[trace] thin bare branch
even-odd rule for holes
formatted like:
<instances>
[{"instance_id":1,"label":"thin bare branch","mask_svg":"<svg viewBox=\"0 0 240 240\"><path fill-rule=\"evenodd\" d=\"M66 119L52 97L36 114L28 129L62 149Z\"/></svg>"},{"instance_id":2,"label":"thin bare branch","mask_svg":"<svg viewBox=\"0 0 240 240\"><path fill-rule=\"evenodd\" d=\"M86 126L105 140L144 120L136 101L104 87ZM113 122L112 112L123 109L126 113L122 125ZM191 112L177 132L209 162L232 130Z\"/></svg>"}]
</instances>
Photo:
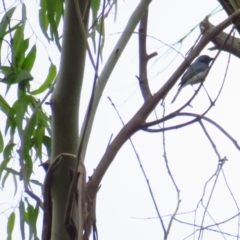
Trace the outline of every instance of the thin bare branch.
<instances>
[{"instance_id":1,"label":"thin bare branch","mask_svg":"<svg viewBox=\"0 0 240 240\"><path fill-rule=\"evenodd\" d=\"M188 113L185 112L181 113L175 113L171 115L171 114L167 116L164 118L151 122L147 123L146 125L152 126L153 124L155 125L167 120L169 120L175 117L176 116L188 116L195 117L195 119L186 123L177 125L175 126L162 129L152 129L142 128L143 131L152 132L160 132L180 128L185 126L196 122L200 119L204 120L210 123L220 130L234 145L238 150L240 150L240 146L234 138L222 127L214 121L209 118L202 115L193 113ZM145 125L146 124L142 125L145 126Z\"/></svg>"},{"instance_id":2,"label":"thin bare branch","mask_svg":"<svg viewBox=\"0 0 240 240\"><path fill-rule=\"evenodd\" d=\"M173 74L169 79L158 92L148 99L139 110L127 124L121 129L119 133L111 143L109 146L108 151L105 152L90 180L87 185L87 187L91 193L91 194L95 194L100 183L102 179L108 168L112 162L117 153L124 143L136 132L141 129L142 125L145 121L148 116L153 110L159 102L160 100L164 98L176 82L180 76L181 76L188 66L188 62L191 62L201 51L208 43L212 38L216 36L224 29L231 24L232 20L233 20L240 15L240 9L238 11L225 20L214 28L210 34L203 35L199 42L196 46L191 52L187 58L179 67Z\"/></svg>"},{"instance_id":3,"label":"thin bare branch","mask_svg":"<svg viewBox=\"0 0 240 240\"><path fill-rule=\"evenodd\" d=\"M233 193L229 185L223 169L222 169L221 173L223 174L223 177L228 190L229 190L229 192L233 200L238 211L238 221L237 236L238 236L237 239L238 239L240 238L239 234L240 228L240 215L239 211L240 212L238 204L236 198L235 198Z\"/></svg>"},{"instance_id":4,"label":"thin bare branch","mask_svg":"<svg viewBox=\"0 0 240 240\"><path fill-rule=\"evenodd\" d=\"M165 237L167 234L162 218L158 207L152 190L149 180L146 173L144 169L140 158L135 147L131 138L129 138L129 140L134 152L139 164L140 168L142 172L148 187L149 191L151 197L157 214L158 218L159 219L164 232ZM110 102L117 114L123 126L125 125L125 124L122 119L122 118L115 105L112 101L110 97L108 97L108 98Z\"/></svg>"},{"instance_id":5,"label":"thin bare branch","mask_svg":"<svg viewBox=\"0 0 240 240\"><path fill-rule=\"evenodd\" d=\"M165 132L162 133L163 151L164 152L163 155L167 171L174 186L177 194L177 202L176 207L173 214L171 215L170 220L168 225L167 230L164 235L164 239L166 240L168 238L173 221L178 212L181 201L180 198L180 191L178 187L170 169L169 162L168 164L168 159L166 149ZM163 113L163 118L165 114L165 106L164 104ZM165 125L165 122L163 122L163 129Z\"/></svg>"},{"instance_id":6,"label":"thin bare branch","mask_svg":"<svg viewBox=\"0 0 240 240\"><path fill-rule=\"evenodd\" d=\"M207 131L204 125L200 119L199 122L199 123L203 130L203 131L210 142L212 146L212 147L214 150L218 158L218 161L222 160L221 159L220 153L218 151L216 145L213 141L211 137Z\"/></svg>"},{"instance_id":7,"label":"thin bare branch","mask_svg":"<svg viewBox=\"0 0 240 240\"><path fill-rule=\"evenodd\" d=\"M221 49L234 55L239 58L240 58L240 48L239 50L240 39L233 36L230 36L229 38L229 34L224 32L220 32L216 37L211 40L215 46L209 49L210 50L216 50ZM215 26L209 22L208 17L207 17L201 22L200 26L200 30L206 32L210 33ZM226 42L226 44L222 44L225 42Z\"/></svg>"},{"instance_id":8,"label":"thin bare branch","mask_svg":"<svg viewBox=\"0 0 240 240\"><path fill-rule=\"evenodd\" d=\"M175 218L174 220L182 224L189 225L200 229L195 230L197 231L195 232L202 230L204 230L211 231L219 233L219 231L215 229L211 229L210 227L215 227L217 225L221 225L219 224L225 223L225 222L217 223L216 224L207 226L202 228L203 229L199 228L202 226L195 224L189 223ZM235 237L239 238L240 236L234 235L226 232L222 232L222 230L220 233L225 235L228 236ZM226 220L226 222L232 220L234 218L237 216L239 216L239 214L234 216L230 219ZM186 237L183 239L187 239L193 235L194 234L191 234Z\"/></svg>"},{"instance_id":9,"label":"thin bare branch","mask_svg":"<svg viewBox=\"0 0 240 240\"><path fill-rule=\"evenodd\" d=\"M144 100L145 100L152 96L149 86L148 82L147 69L148 57L146 49L146 36L147 32L148 14L148 9L146 9L145 13L142 18L140 22L138 40L139 38L139 75L138 80L139 78L139 84L142 95Z\"/></svg>"},{"instance_id":10,"label":"thin bare branch","mask_svg":"<svg viewBox=\"0 0 240 240\"><path fill-rule=\"evenodd\" d=\"M83 158L85 157L88 142L94 119L100 99L107 82L114 68L126 46L133 32L143 15L146 9L151 2L153 0L141 0L132 14L125 28L123 33L117 42L110 55L100 75L96 86L94 98L92 112L91 110L90 120L86 120L87 116L84 119L84 121L88 121L87 128L87 132L84 143L82 154ZM80 138L82 137L83 129L81 131ZM97 190L98 186L96 186L95 190Z\"/></svg>"}]
</instances>

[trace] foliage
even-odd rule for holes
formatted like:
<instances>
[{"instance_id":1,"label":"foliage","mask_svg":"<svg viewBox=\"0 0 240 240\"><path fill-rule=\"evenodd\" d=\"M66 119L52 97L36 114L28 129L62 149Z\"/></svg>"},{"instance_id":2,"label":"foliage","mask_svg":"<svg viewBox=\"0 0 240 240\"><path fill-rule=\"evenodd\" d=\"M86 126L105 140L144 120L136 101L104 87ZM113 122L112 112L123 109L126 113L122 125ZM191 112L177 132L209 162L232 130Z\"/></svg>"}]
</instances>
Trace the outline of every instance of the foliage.
<instances>
[{"instance_id":1,"label":"foliage","mask_svg":"<svg viewBox=\"0 0 240 240\"><path fill-rule=\"evenodd\" d=\"M1 84L6 86L6 94L17 92L16 99L12 104L5 100L5 96L0 94L0 109L6 118L5 130L0 131L0 153L2 153L2 158L0 166L0 179L3 188L11 175L13 175L15 187L15 195L18 191L19 179L23 182L24 189L28 195L28 198L22 193L17 207L20 219L20 227L22 240L26 238L25 225L29 225L29 238L38 239L36 224L39 213L40 196L35 195L33 189L39 188L37 192L41 191L43 184L34 179L34 165L43 164L42 159L48 159L51 155L51 115L46 111L46 107L43 104L51 93L54 85L57 74L57 67L50 59L49 70L45 80L37 87L31 72L35 65L35 61L38 54L38 46L37 41L33 41L35 33L30 37L27 37L26 28L32 27L28 21L28 9L24 2L11 5L5 1L3 4L5 10L1 17L0 32L0 58ZM58 0L50 1L44 0L39 1L39 25L43 34L49 43L55 43L60 52L61 48L62 31L61 27L64 16L64 0ZM96 31L104 38L104 33L99 27L105 16L98 15L100 8L100 0L93 0L91 4L92 14L92 23L89 30L92 41L96 44ZM7 229L8 239L12 239L12 233L16 227L15 220L15 216L17 208L9 216ZM13 164L16 151L18 154L19 167ZM31 204L30 198L38 199L36 206ZM103 47L104 41L102 41L101 50ZM110 6L114 4L109 1ZM19 19L19 10L21 13Z\"/></svg>"},{"instance_id":2,"label":"foliage","mask_svg":"<svg viewBox=\"0 0 240 240\"><path fill-rule=\"evenodd\" d=\"M62 0L39 0L38 24L41 32L41 38L36 33L28 18L30 10L24 2L6 6L6 0L3 4L4 10L1 16L0 33L0 57L1 85L6 89L4 94L0 94L0 113L6 121L4 126L0 130L0 181L3 189L11 181L14 185L13 193L17 201L16 206L10 208L7 212L7 239L13 239L13 235L19 225L22 239L38 239L41 233L37 226L37 222L42 214L45 223L51 230L51 223L45 222L45 216L49 214L47 220L52 220L52 207L60 197L54 197L57 179L62 181L58 187L67 189L66 194L61 198L67 198L66 207L58 203L58 207L63 212L61 220L65 225L69 236L74 231L73 240L77 232L73 223L76 218L72 210L77 199L78 216L80 233L84 233L85 240L93 226L93 236L97 238L95 211L96 196L102 179L114 158L125 142L130 140L149 190L165 239L167 239L171 227L180 205L180 191L173 177L167 158L165 143L165 132L172 128L199 122L203 130L214 149L218 158L218 167L215 174L217 178L227 158L221 158L202 121L209 121L228 136L238 149L239 145L218 125L204 115L213 107L213 103L204 114L185 113L181 110L187 107L196 94L182 108L165 116L165 106L163 106L163 117L151 122L149 117L161 99L165 97L192 60L197 56L210 40L206 40L209 34L205 34L192 49L187 58L179 68L160 90L152 94L148 85L147 72L147 62L158 54L155 52L150 54L146 53L147 19L147 10L150 0L141 1L132 14L101 72L99 68L99 63L103 53L106 27L105 20L115 7L115 18L118 9L117 1L103 0L93 0L89 2L73 0L66 2ZM144 99L144 103L125 126L122 119L123 127L113 140L109 141L108 146L91 177L86 182L86 171L84 165L85 155L99 101L116 63L140 21L139 34L139 87ZM147 176L133 142L131 138L133 134L141 130L152 132L162 132L163 140L164 161L168 174L177 196L177 203L169 221L164 221L159 211ZM81 90L84 77L76 77L75 73L83 76L85 66L86 52L90 60L93 77L92 90L80 133L78 137L78 127L72 128L74 137L66 139L64 133L61 140L56 133L68 132L69 127L78 121L79 100L83 94ZM46 52L54 46L61 56L60 67L48 56L48 65L45 78L39 84L34 70L37 66L38 57L41 53L39 49L39 42L43 42ZM165 127L165 122L175 117L182 115L195 118L191 121L171 127ZM52 160L44 182L35 177L35 168L40 166L47 167L49 162L48 158ZM66 41L66 31L62 32L62 24L69 20L77 24L68 26L73 31ZM67 15L67 3L75 4L75 13L78 18ZM80 61L72 62L62 61L68 55L81 55ZM91 11L90 19L86 9L77 9L80 2L87 4ZM72 48L70 39L77 38L77 43L82 42L76 48ZM63 149L56 149L57 142L60 146L63 138L65 142ZM234 18L225 21L225 27L229 26ZM208 209L205 207L201 229ZM71 159L74 164L66 164L67 157ZM213 31L209 33L213 39L217 33ZM77 96L73 105L68 102ZM59 117L56 122L56 112L60 112ZM76 193L77 185L82 190ZM56 125L60 126L60 131L56 130ZM76 53L82 47L84 51ZM57 105L61 95L61 104ZM68 182L61 176L67 176ZM66 44L71 51L66 51ZM15 96L10 101L8 96ZM150 128L161 125L158 129ZM80 85L70 84L74 81ZM110 98L113 108L117 110ZM76 29L80 31L75 36ZM72 91L67 94L68 88ZM16 224L19 219L21 224ZM57 84L62 81L63 85ZM71 112L72 108L77 111Z\"/></svg>"}]
</instances>

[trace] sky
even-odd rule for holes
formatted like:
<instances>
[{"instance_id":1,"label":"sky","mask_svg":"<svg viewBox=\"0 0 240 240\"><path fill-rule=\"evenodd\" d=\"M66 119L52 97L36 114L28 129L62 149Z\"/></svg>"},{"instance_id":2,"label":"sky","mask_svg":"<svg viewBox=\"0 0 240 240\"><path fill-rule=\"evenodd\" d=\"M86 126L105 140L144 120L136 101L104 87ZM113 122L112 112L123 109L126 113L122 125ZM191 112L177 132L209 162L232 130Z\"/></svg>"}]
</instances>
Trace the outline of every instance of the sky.
<instances>
[{"instance_id":1,"label":"sky","mask_svg":"<svg viewBox=\"0 0 240 240\"><path fill-rule=\"evenodd\" d=\"M97 199L97 220L99 239L130 240L163 239L161 224L158 218L145 180L138 162L131 145L128 141L119 152L103 180ZM158 55L148 63L149 82L152 93L156 93L181 63L188 50L193 46L199 35L198 27L180 44L173 45L176 51L171 50L168 55L164 54L170 49L167 45L176 43L219 5L217 0L183 0L161 1L153 0L149 9L148 38L148 53L157 51ZM176 219L192 224L196 218L196 224L201 225L204 208L198 204L203 194L205 184L215 172L218 166L218 160L209 141L198 123L186 127L166 132L165 137L166 151L170 169L180 191L181 204ZM96 117L86 158L87 175L91 175L105 151L111 135L116 136L122 127L121 122L108 99L109 96L117 108L124 122L128 121L142 105L143 101L136 77L138 73L138 45L137 34L134 34L120 59L103 94ZM225 173L220 173L208 208L209 212L205 219L203 226L221 222L237 214L239 210L233 199L239 203L240 197L238 185L239 179L239 153L230 141L217 129L208 123L204 123L222 158L226 156L228 160L223 167ZM163 154L163 133L152 133L138 132L132 138L135 147L150 184L160 212L166 225L175 209L177 200L176 192L167 172ZM240 83L237 78L238 62L232 55L223 90L216 104L210 111L207 116L218 123L238 141L240 115L237 110L240 97L239 93ZM58 51L54 45L48 46L47 51L42 43L48 44L37 27L38 21L36 12L38 8L35 1L24 1L27 7L29 19L38 38L32 36L32 42L37 41L38 51L38 59L33 71L34 81L37 87L45 79L49 66L48 55L58 67L60 58ZM106 39L103 56L102 68L128 20L139 1L133 1L118 1L117 18L114 23L114 13L111 13L106 21ZM213 100L216 97L223 81L229 55L222 52L212 67L204 85ZM8 207L14 206L19 200L20 195L13 196L12 181L8 180L0 195L2 205L0 211L4 211L0 216L1 225L6 226L6 219L11 210L5 211ZM175 103L171 105L171 101L177 90L177 83L166 97L166 114L176 110L192 96L193 92L192 87L186 87L181 93ZM174 221L170 233L169 239L198 239L198 232L193 236L194 226ZM192 103L192 108L188 107L183 112L202 113L209 107L209 99L202 88ZM91 85L87 80L83 87L80 112L80 124L83 119L86 105L90 95ZM234 235L238 235L239 219L235 218L220 226L221 231ZM210 231L204 231L203 239L234 239L234 237ZM222 11L210 18L211 23L218 24L226 18L226 14ZM206 207L214 183L215 177L207 186L203 202ZM190 120L185 117L178 117L165 124L171 126ZM148 120L154 120L158 116L162 116L163 106L158 105L154 114L150 116ZM93 80L93 72L88 60L85 77L87 79ZM44 177L44 171L35 166L35 178L41 181ZM218 53L207 49L213 45L209 44L201 53L213 57ZM0 233L1 239L6 239L6 233ZM8 94L9 101L13 101L14 95ZM19 234L16 229L14 239L18 239ZM41 216L37 225L41 228ZM197 215L193 212L197 208ZM29 37L32 32L29 28Z\"/></svg>"}]
</instances>

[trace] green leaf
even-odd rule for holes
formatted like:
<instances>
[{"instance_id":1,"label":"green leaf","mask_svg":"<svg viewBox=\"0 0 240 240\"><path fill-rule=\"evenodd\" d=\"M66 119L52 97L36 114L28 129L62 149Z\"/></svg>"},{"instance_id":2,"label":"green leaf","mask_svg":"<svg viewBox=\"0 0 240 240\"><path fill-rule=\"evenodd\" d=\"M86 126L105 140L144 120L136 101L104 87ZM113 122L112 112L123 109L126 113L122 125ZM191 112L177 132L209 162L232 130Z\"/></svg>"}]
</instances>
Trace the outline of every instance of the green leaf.
<instances>
[{"instance_id":1,"label":"green leaf","mask_svg":"<svg viewBox=\"0 0 240 240\"><path fill-rule=\"evenodd\" d=\"M11 26L10 30L9 28L6 30L5 35L10 34L8 33L13 32L22 24L20 21L19 23L15 24L17 25Z\"/></svg>"},{"instance_id":2,"label":"green leaf","mask_svg":"<svg viewBox=\"0 0 240 240\"><path fill-rule=\"evenodd\" d=\"M33 78L29 71L25 70L21 70L17 75L17 77L14 83L19 83L23 81L28 81L33 80Z\"/></svg>"},{"instance_id":3,"label":"green leaf","mask_svg":"<svg viewBox=\"0 0 240 240\"><path fill-rule=\"evenodd\" d=\"M18 189L17 178L16 180L16 175L12 174L14 185L15 186L14 197L16 194Z\"/></svg>"},{"instance_id":4,"label":"green leaf","mask_svg":"<svg viewBox=\"0 0 240 240\"><path fill-rule=\"evenodd\" d=\"M52 156L51 155L51 138L48 136L44 136L43 139L43 143L46 148L48 157Z\"/></svg>"},{"instance_id":5,"label":"green leaf","mask_svg":"<svg viewBox=\"0 0 240 240\"><path fill-rule=\"evenodd\" d=\"M43 184L37 180L35 180L32 179L28 181L38 186L43 187Z\"/></svg>"},{"instance_id":6,"label":"green leaf","mask_svg":"<svg viewBox=\"0 0 240 240\"><path fill-rule=\"evenodd\" d=\"M32 239L34 231L34 223L33 214L34 210L33 206L29 204L27 208L27 217L26 222L28 223L29 227L29 239Z\"/></svg>"},{"instance_id":7,"label":"green leaf","mask_svg":"<svg viewBox=\"0 0 240 240\"><path fill-rule=\"evenodd\" d=\"M15 170L11 168L6 167L5 170L6 171L15 175L19 176L21 174Z\"/></svg>"},{"instance_id":8,"label":"green leaf","mask_svg":"<svg viewBox=\"0 0 240 240\"><path fill-rule=\"evenodd\" d=\"M24 28L23 30L23 25L20 25L15 32L14 36L13 36L12 53L12 58L13 66L14 68L18 68L22 65L19 65L19 63L21 59L21 49L22 49L21 45L23 45L23 34Z\"/></svg>"},{"instance_id":9,"label":"green leaf","mask_svg":"<svg viewBox=\"0 0 240 240\"><path fill-rule=\"evenodd\" d=\"M11 158L11 155L13 148L15 145L14 143L11 143L7 145L4 150L3 153L4 160L1 162L0 167L0 179L2 175L2 173L6 168Z\"/></svg>"},{"instance_id":10,"label":"green leaf","mask_svg":"<svg viewBox=\"0 0 240 240\"><path fill-rule=\"evenodd\" d=\"M41 158L42 158L42 149L43 139L45 131L45 127L43 126L42 126L38 128L36 132L36 140L37 156Z\"/></svg>"},{"instance_id":11,"label":"green leaf","mask_svg":"<svg viewBox=\"0 0 240 240\"><path fill-rule=\"evenodd\" d=\"M4 188L5 184L6 181L10 173L8 172L6 172L2 180L2 188Z\"/></svg>"},{"instance_id":12,"label":"green leaf","mask_svg":"<svg viewBox=\"0 0 240 240\"><path fill-rule=\"evenodd\" d=\"M19 208L20 222L20 228L22 240L25 240L25 233L24 224L25 220L24 219L25 211L24 202L21 200L19 204Z\"/></svg>"},{"instance_id":13,"label":"green leaf","mask_svg":"<svg viewBox=\"0 0 240 240\"><path fill-rule=\"evenodd\" d=\"M12 67L10 66L1 66L0 69L4 75L7 75L12 73Z\"/></svg>"},{"instance_id":14,"label":"green leaf","mask_svg":"<svg viewBox=\"0 0 240 240\"><path fill-rule=\"evenodd\" d=\"M18 188L16 177L16 176L20 176L20 174L15 170L11 168L7 168L7 166L4 170L6 171L6 173L2 181L2 187L4 187L5 182L7 179L7 178L10 174L11 172L12 174L13 180L15 188L14 195L14 197L16 193Z\"/></svg>"},{"instance_id":15,"label":"green leaf","mask_svg":"<svg viewBox=\"0 0 240 240\"><path fill-rule=\"evenodd\" d=\"M22 66L23 62L25 58L25 54L29 46L29 39L24 39L21 44L18 50L17 55L17 57L16 55L18 61L17 66Z\"/></svg>"},{"instance_id":16,"label":"green leaf","mask_svg":"<svg viewBox=\"0 0 240 240\"><path fill-rule=\"evenodd\" d=\"M5 127L5 135L7 134L9 129L10 129L10 140L12 143L12 139L13 140L16 128L16 125L14 117L15 112L13 111L11 111L7 119L7 121Z\"/></svg>"},{"instance_id":17,"label":"green leaf","mask_svg":"<svg viewBox=\"0 0 240 240\"><path fill-rule=\"evenodd\" d=\"M31 92L31 94L35 95L39 94L43 92L48 88L50 87L56 76L56 74L57 70L55 65L53 64L52 63L49 69L48 75L46 79L42 85L37 89Z\"/></svg>"},{"instance_id":18,"label":"green leaf","mask_svg":"<svg viewBox=\"0 0 240 240\"><path fill-rule=\"evenodd\" d=\"M59 16L58 17L59 13L61 15L63 14L63 10L62 12L60 11L61 7L59 6L63 5L63 0L51 0L53 1L48 1L46 2L47 10L47 14L50 26L50 30L51 36L55 41L56 44L59 50L60 51L61 51L61 47L59 39L60 39L59 36L58 32Z\"/></svg>"},{"instance_id":19,"label":"green leaf","mask_svg":"<svg viewBox=\"0 0 240 240\"><path fill-rule=\"evenodd\" d=\"M15 214L16 213L12 212L9 217L8 219L7 228L8 238L12 239L11 238L11 237L13 230L15 222Z\"/></svg>"},{"instance_id":20,"label":"green leaf","mask_svg":"<svg viewBox=\"0 0 240 240\"><path fill-rule=\"evenodd\" d=\"M100 0L92 0L91 2L92 18L92 23L91 30L92 28L91 38L93 42L94 53L96 53L96 36L95 31L98 24L98 13L100 6Z\"/></svg>"},{"instance_id":21,"label":"green leaf","mask_svg":"<svg viewBox=\"0 0 240 240\"><path fill-rule=\"evenodd\" d=\"M22 6L22 23L25 28L25 24L27 19L26 6L23 1Z\"/></svg>"},{"instance_id":22,"label":"green leaf","mask_svg":"<svg viewBox=\"0 0 240 240\"><path fill-rule=\"evenodd\" d=\"M23 25L21 24L17 29L14 34L13 41L13 49L16 55L17 50L18 52L19 47L22 42L23 38L23 34L24 28L23 30Z\"/></svg>"},{"instance_id":23,"label":"green leaf","mask_svg":"<svg viewBox=\"0 0 240 240\"><path fill-rule=\"evenodd\" d=\"M25 70L20 70L15 73L11 73L0 82L8 84L10 85L19 83L23 81L28 81L33 80L33 78L31 74L30 75L29 71Z\"/></svg>"},{"instance_id":24,"label":"green leaf","mask_svg":"<svg viewBox=\"0 0 240 240\"><path fill-rule=\"evenodd\" d=\"M42 31L44 35L47 39L48 41L51 40L48 35L47 30L49 25L49 21L47 15L47 11L46 4L47 0L41 0L40 4L39 15L39 23Z\"/></svg>"},{"instance_id":25,"label":"green leaf","mask_svg":"<svg viewBox=\"0 0 240 240\"><path fill-rule=\"evenodd\" d=\"M13 147L17 144L12 143L9 143L5 148L3 154L4 160L5 158L9 158L13 155L11 154L13 149Z\"/></svg>"},{"instance_id":26,"label":"green leaf","mask_svg":"<svg viewBox=\"0 0 240 240\"><path fill-rule=\"evenodd\" d=\"M100 7L100 0L92 0L91 3L92 17L92 25L94 25L95 21L96 21L98 12Z\"/></svg>"},{"instance_id":27,"label":"green leaf","mask_svg":"<svg viewBox=\"0 0 240 240\"><path fill-rule=\"evenodd\" d=\"M39 211L39 207L37 205L35 209L32 205L29 204L27 210L27 214L25 218L27 223L28 223L29 227L29 239L32 239L33 235L35 237L34 239L38 238L37 237L37 232L36 223Z\"/></svg>"},{"instance_id":28,"label":"green leaf","mask_svg":"<svg viewBox=\"0 0 240 240\"><path fill-rule=\"evenodd\" d=\"M64 7L63 3L64 5L64 0L54 0L56 1L55 10L55 21L57 26L59 26L60 21L64 14Z\"/></svg>"},{"instance_id":29,"label":"green leaf","mask_svg":"<svg viewBox=\"0 0 240 240\"><path fill-rule=\"evenodd\" d=\"M8 118L12 118L13 121L14 112L7 102L6 101L2 96L1 94L0 97L0 109Z\"/></svg>"},{"instance_id":30,"label":"green leaf","mask_svg":"<svg viewBox=\"0 0 240 240\"><path fill-rule=\"evenodd\" d=\"M0 40L2 41L5 35L7 27L8 27L9 23L10 20L16 8L17 7L13 7L11 8L6 12L1 21L0 28L0 38L1 36Z\"/></svg>"},{"instance_id":31,"label":"green leaf","mask_svg":"<svg viewBox=\"0 0 240 240\"><path fill-rule=\"evenodd\" d=\"M1 21L0 26L0 53L1 51L2 43L4 39L4 37L7 33L7 31L6 30L9 24L11 18L16 8L17 7L12 7L14 8L11 8L6 12ZM0 60L0 66L1 64L1 58Z\"/></svg>"},{"instance_id":32,"label":"green leaf","mask_svg":"<svg viewBox=\"0 0 240 240\"><path fill-rule=\"evenodd\" d=\"M34 64L36 57L36 45L34 45L31 49L28 54L24 60L21 68L30 72Z\"/></svg>"},{"instance_id":33,"label":"green leaf","mask_svg":"<svg viewBox=\"0 0 240 240\"><path fill-rule=\"evenodd\" d=\"M24 139L25 137L25 144L27 148L29 148L31 144L31 137L33 136L34 130L36 126L37 122L36 120L36 116L37 115L33 116L34 117L28 120L28 125L29 123L27 130L25 127ZM30 124L29 122L30 120Z\"/></svg>"},{"instance_id":34,"label":"green leaf","mask_svg":"<svg viewBox=\"0 0 240 240\"><path fill-rule=\"evenodd\" d=\"M3 151L4 147L4 142L1 131L0 132L0 153Z\"/></svg>"},{"instance_id":35,"label":"green leaf","mask_svg":"<svg viewBox=\"0 0 240 240\"><path fill-rule=\"evenodd\" d=\"M19 69L22 64L24 60L26 50L28 49L29 43L29 39L24 39L24 24L22 21L22 25L20 25L16 30L13 39L13 44L11 45L12 49L12 66L17 69Z\"/></svg>"},{"instance_id":36,"label":"green leaf","mask_svg":"<svg viewBox=\"0 0 240 240\"><path fill-rule=\"evenodd\" d=\"M13 108L15 112L14 121L16 124L17 128L19 132L20 138L22 137L22 123L24 119L23 119L25 114L26 114L27 109L28 105L32 102L29 100L29 96L25 96L15 101L14 105L13 103Z\"/></svg>"},{"instance_id":37,"label":"green leaf","mask_svg":"<svg viewBox=\"0 0 240 240\"><path fill-rule=\"evenodd\" d=\"M58 32L58 28L60 21L63 16L64 10L64 0L50 0L52 1L45 0L41 0L40 4L39 17L39 23L41 28L44 35L47 39L49 41L55 41L56 44L59 50L60 51L61 51L60 38ZM48 29L50 29L50 30L51 38L48 33Z\"/></svg>"},{"instance_id":38,"label":"green leaf","mask_svg":"<svg viewBox=\"0 0 240 240\"><path fill-rule=\"evenodd\" d=\"M14 83L19 83L23 81L28 81L33 80L33 78L29 71L25 70L21 70L17 75Z\"/></svg>"},{"instance_id":39,"label":"green leaf","mask_svg":"<svg viewBox=\"0 0 240 240\"><path fill-rule=\"evenodd\" d=\"M28 107L32 102L32 97L28 95L27 95L23 97L22 98L17 100L13 105L13 109L14 109L16 114L15 115L15 122L17 126L17 128L19 132L20 137L22 137L23 131L22 133L23 129L22 122L23 122L25 114L27 113L27 109Z\"/></svg>"},{"instance_id":40,"label":"green leaf","mask_svg":"<svg viewBox=\"0 0 240 240\"><path fill-rule=\"evenodd\" d=\"M97 30L99 33L101 37L100 42L101 40L100 47L100 55L102 59L102 51L104 46L105 40L105 24L104 19L102 16L99 20L99 28Z\"/></svg>"},{"instance_id":41,"label":"green leaf","mask_svg":"<svg viewBox=\"0 0 240 240\"><path fill-rule=\"evenodd\" d=\"M29 181L31 175L33 171L33 164L32 159L29 153L29 150L25 147L24 146L23 154L23 158L25 163L24 165L26 172L26 177L28 179L24 179L28 181Z\"/></svg>"}]
</instances>

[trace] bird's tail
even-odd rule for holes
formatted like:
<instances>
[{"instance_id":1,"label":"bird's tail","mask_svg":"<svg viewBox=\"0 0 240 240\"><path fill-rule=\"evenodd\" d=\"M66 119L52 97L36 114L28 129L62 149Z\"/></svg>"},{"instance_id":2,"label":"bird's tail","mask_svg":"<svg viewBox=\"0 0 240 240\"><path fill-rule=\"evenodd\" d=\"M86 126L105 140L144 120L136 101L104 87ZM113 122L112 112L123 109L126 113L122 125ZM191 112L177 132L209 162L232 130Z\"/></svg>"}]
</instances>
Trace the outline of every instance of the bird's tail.
<instances>
[{"instance_id":1,"label":"bird's tail","mask_svg":"<svg viewBox=\"0 0 240 240\"><path fill-rule=\"evenodd\" d=\"M178 90L171 103L171 104L174 103L174 102L178 96L180 92L182 89L181 85Z\"/></svg>"}]
</instances>

